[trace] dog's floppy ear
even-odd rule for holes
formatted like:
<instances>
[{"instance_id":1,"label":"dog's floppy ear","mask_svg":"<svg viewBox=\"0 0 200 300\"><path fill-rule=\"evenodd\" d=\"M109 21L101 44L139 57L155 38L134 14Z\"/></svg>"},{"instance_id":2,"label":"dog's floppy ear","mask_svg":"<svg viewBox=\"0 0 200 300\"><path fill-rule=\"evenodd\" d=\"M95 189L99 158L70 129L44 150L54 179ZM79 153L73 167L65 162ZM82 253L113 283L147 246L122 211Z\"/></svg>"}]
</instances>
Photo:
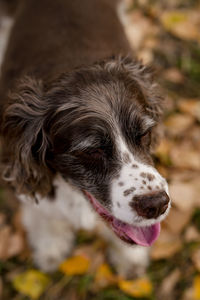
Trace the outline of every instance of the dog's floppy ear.
<instances>
[{"instance_id":1,"label":"dog's floppy ear","mask_svg":"<svg viewBox=\"0 0 200 300\"><path fill-rule=\"evenodd\" d=\"M163 105L164 101L161 93L159 85L154 81L153 71L151 67L143 65L141 62L136 59L129 56L125 57L121 56L107 62L106 66L111 70L112 69L124 72L132 79L137 82L146 100L146 106L145 108L150 116L157 122L162 116L163 109Z\"/></svg>"},{"instance_id":2,"label":"dog's floppy ear","mask_svg":"<svg viewBox=\"0 0 200 300\"><path fill-rule=\"evenodd\" d=\"M163 99L162 94L161 94L159 85L154 81L153 71L151 67L143 65L140 61L127 57L123 59L122 58L122 63L128 70L136 81L138 82L143 93L147 101L146 105L147 103L146 109L152 118L156 121L157 121L161 118L163 111Z\"/></svg>"},{"instance_id":3,"label":"dog's floppy ear","mask_svg":"<svg viewBox=\"0 0 200 300\"><path fill-rule=\"evenodd\" d=\"M16 189L17 193L24 193L34 197L37 194L46 194L51 189L50 184L51 172L46 164L46 155L50 145L50 141L44 128L45 119L49 108L47 103L44 98L42 82L33 79L29 77L25 77L18 85L17 91L9 96L10 103L4 113L2 130L3 136L3 150L2 157L4 169L3 174L4 180L8 181Z\"/></svg>"},{"instance_id":4,"label":"dog's floppy ear","mask_svg":"<svg viewBox=\"0 0 200 300\"><path fill-rule=\"evenodd\" d=\"M146 112L155 122L155 124L158 124L162 117L163 113L164 103L164 99L161 92L160 93L160 88L158 84L154 80L153 72L151 67L143 65L141 62L130 56L126 57L121 56L109 61L105 64L106 68L110 71L126 73L130 79L132 79L137 82L139 87L143 94L146 101L144 108ZM159 126L154 126L152 133L151 151L154 151L155 146L157 145L162 133Z\"/></svg>"}]
</instances>

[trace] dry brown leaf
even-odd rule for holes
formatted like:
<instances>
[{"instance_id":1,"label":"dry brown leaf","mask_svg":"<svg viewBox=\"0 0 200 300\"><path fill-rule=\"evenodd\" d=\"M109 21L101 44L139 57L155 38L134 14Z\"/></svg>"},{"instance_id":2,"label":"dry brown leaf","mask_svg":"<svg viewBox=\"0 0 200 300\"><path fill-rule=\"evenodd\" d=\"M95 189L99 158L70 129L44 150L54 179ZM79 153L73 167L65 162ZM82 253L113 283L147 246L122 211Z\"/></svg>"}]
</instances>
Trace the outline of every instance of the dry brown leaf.
<instances>
[{"instance_id":1,"label":"dry brown leaf","mask_svg":"<svg viewBox=\"0 0 200 300\"><path fill-rule=\"evenodd\" d=\"M180 38L188 40L195 40L200 41L200 34L199 30L200 22L200 15L198 11L180 10L176 10L172 11L164 12L161 17L161 21L164 27L175 35L179 37Z\"/></svg>"},{"instance_id":2,"label":"dry brown leaf","mask_svg":"<svg viewBox=\"0 0 200 300\"><path fill-rule=\"evenodd\" d=\"M3 285L1 277L0 278L0 299L2 299L3 289Z\"/></svg>"},{"instance_id":3,"label":"dry brown leaf","mask_svg":"<svg viewBox=\"0 0 200 300\"><path fill-rule=\"evenodd\" d=\"M199 120L200 120L200 99L183 99L178 102L178 107L182 112L187 113L193 116Z\"/></svg>"},{"instance_id":4,"label":"dry brown leaf","mask_svg":"<svg viewBox=\"0 0 200 300\"><path fill-rule=\"evenodd\" d=\"M24 247L24 241L23 236L19 233L15 233L11 235L9 241L9 245L7 253L7 258L8 258L18 255L23 251Z\"/></svg>"},{"instance_id":5,"label":"dry brown leaf","mask_svg":"<svg viewBox=\"0 0 200 300\"><path fill-rule=\"evenodd\" d=\"M0 259L7 259L11 257L15 256L21 253L24 247L24 241L23 236L19 233L12 233L11 227L7 225L0 229Z\"/></svg>"},{"instance_id":6,"label":"dry brown leaf","mask_svg":"<svg viewBox=\"0 0 200 300\"><path fill-rule=\"evenodd\" d=\"M168 165L170 161L170 150L172 146L172 144L169 140L165 139L162 139L162 140L156 150L156 155L164 165Z\"/></svg>"},{"instance_id":7,"label":"dry brown leaf","mask_svg":"<svg viewBox=\"0 0 200 300\"><path fill-rule=\"evenodd\" d=\"M190 287L188 288L184 291L183 296L181 299L182 300L195 300L194 297L194 291L193 287Z\"/></svg>"},{"instance_id":8,"label":"dry brown leaf","mask_svg":"<svg viewBox=\"0 0 200 300\"><path fill-rule=\"evenodd\" d=\"M152 247L151 252L151 258L155 260L158 259L169 258L180 250L182 246L182 242L179 236L178 235L174 235L170 232L165 229L162 229L161 232L160 236L157 241L156 241Z\"/></svg>"},{"instance_id":9,"label":"dry brown leaf","mask_svg":"<svg viewBox=\"0 0 200 300\"><path fill-rule=\"evenodd\" d=\"M167 70L163 72L163 75L164 79L175 83L183 83L184 81L184 77L182 73L181 73L179 69L175 68L171 68L167 69Z\"/></svg>"},{"instance_id":10,"label":"dry brown leaf","mask_svg":"<svg viewBox=\"0 0 200 300\"><path fill-rule=\"evenodd\" d=\"M181 168L186 168L196 170L200 170L200 156L199 151L194 149L187 144L181 144L183 145L178 145L171 150L170 156L173 166Z\"/></svg>"},{"instance_id":11,"label":"dry brown leaf","mask_svg":"<svg viewBox=\"0 0 200 300\"><path fill-rule=\"evenodd\" d=\"M2 213L0 213L0 225L1 227L4 223L5 225L6 218L4 214Z\"/></svg>"},{"instance_id":12,"label":"dry brown leaf","mask_svg":"<svg viewBox=\"0 0 200 300\"><path fill-rule=\"evenodd\" d=\"M193 146L193 150L194 149L200 153L200 126L196 125L194 125L187 133L187 134L185 138L188 140L190 140L190 142Z\"/></svg>"},{"instance_id":13,"label":"dry brown leaf","mask_svg":"<svg viewBox=\"0 0 200 300\"><path fill-rule=\"evenodd\" d=\"M184 211L185 212L181 211L175 207L172 207L169 214L165 220L165 224L166 224L168 229L174 234L180 234L182 231L186 226L191 218L193 211L193 209L189 209Z\"/></svg>"},{"instance_id":14,"label":"dry brown leaf","mask_svg":"<svg viewBox=\"0 0 200 300\"><path fill-rule=\"evenodd\" d=\"M172 295L175 286L179 280L180 278L181 273L180 270L176 269L170 273L163 281L159 289L158 296L158 298L163 300L167 300L171 298L171 293Z\"/></svg>"},{"instance_id":15,"label":"dry brown leaf","mask_svg":"<svg viewBox=\"0 0 200 300\"><path fill-rule=\"evenodd\" d=\"M192 261L197 271L200 271L200 249L198 249L194 251L191 256Z\"/></svg>"},{"instance_id":16,"label":"dry brown leaf","mask_svg":"<svg viewBox=\"0 0 200 300\"><path fill-rule=\"evenodd\" d=\"M145 40L146 36L148 36L151 34L155 34L155 30L156 32L157 30L153 25L150 19L144 16L141 12L142 11L135 10L134 11L128 14L126 19L123 19L125 27L125 31L132 47L132 48L136 50L140 48Z\"/></svg>"},{"instance_id":17,"label":"dry brown leaf","mask_svg":"<svg viewBox=\"0 0 200 300\"><path fill-rule=\"evenodd\" d=\"M2 226L4 227L0 229L0 259L6 259L7 257L8 252L9 244L11 233L11 227L10 227L6 225L7 226Z\"/></svg>"},{"instance_id":18,"label":"dry brown leaf","mask_svg":"<svg viewBox=\"0 0 200 300\"><path fill-rule=\"evenodd\" d=\"M200 241L200 235L198 231L195 226L191 225L189 226L188 226L185 232L184 237L185 241L188 242L196 241Z\"/></svg>"},{"instance_id":19,"label":"dry brown leaf","mask_svg":"<svg viewBox=\"0 0 200 300\"><path fill-rule=\"evenodd\" d=\"M194 122L194 117L190 116L191 115L185 114L176 113L168 117L165 121L165 125L167 128L167 132L170 134L174 135L174 136L182 134L186 129L190 128L190 127Z\"/></svg>"},{"instance_id":20,"label":"dry brown leaf","mask_svg":"<svg viewBox=\"0 0 200 300\"><path fill-rule=\"evenodd\" d=\"M169 189L172 200L174 205L178 207L179 209L180 210L185 212L186 211L193 209L195 201L196 194L192 184L191 183L177 182L173 182L169 184Z\"/></svg>"}]
</instances>

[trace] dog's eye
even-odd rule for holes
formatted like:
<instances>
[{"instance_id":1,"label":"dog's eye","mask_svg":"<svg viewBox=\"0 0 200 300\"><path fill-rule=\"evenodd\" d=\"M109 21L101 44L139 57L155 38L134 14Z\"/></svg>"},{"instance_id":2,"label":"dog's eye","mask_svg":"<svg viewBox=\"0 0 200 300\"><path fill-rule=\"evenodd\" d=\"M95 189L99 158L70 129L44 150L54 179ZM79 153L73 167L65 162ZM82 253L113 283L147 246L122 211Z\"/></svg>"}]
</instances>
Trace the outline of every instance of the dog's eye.
<instances>
[{"instance_id":1,"label":"dog's eye","mask_svg":"<svg viewBox=\"0 0 200 300\"><path fill-rule=\"evenodd\" d=\"M146 131L141 134L139 134L136 138L137 143L147 146L149 146L151 142L151 132L152 131L148 130Z\"/></svg>"},{"instance_id":2,"label":"dog's eye","mask_svg":"<svg viewBox=\"0 0 200 300\"><path fill-rule=\"evenodd\" d=\"M100 158L104 157L104 152L103 148L91 148L87 149L83 151L74 151L73 155L80 158L91 159L102 159Z\"/></svg>"}]
</instances>

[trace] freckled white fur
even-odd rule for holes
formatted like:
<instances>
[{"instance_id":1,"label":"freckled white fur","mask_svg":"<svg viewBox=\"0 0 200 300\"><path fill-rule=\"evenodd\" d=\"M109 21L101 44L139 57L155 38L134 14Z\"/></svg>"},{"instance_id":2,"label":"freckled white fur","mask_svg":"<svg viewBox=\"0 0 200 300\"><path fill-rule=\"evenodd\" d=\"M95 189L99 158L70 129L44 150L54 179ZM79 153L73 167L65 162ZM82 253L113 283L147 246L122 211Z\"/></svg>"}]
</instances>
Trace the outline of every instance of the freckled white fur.
<instances>
[{"instance_id":1,"label":"freckled white fur","mask_svg":"<svg viewBox=\"0 0 200 300\"><path fill-rule=\"evenodd\" d=\"M122 221L138 226L148 226L153 224L159 222L165 218L168 213L170 208L170 203L166 212L156 219L151 219L147 220L137 214L134 210L130 208L130 203L133 197L137 195L142 195L147 194L152 191L158 191L165 190L168 194L168 189L166 181L157 171L156 169L139 161L138 159L134 157L132 153L131 153L121 137L118 137L118 150L123 157L123 153L128 153L131 161L129 162L124 162L121 169L119 174L119 178L113 180L111 187L112 211L114 216ZM144 178L139 174L143 173L149 173L156 177L151 181L149 181L148 178ZM127 196L124 195L124 192L132 187L136 189ZM132 167L132 165L137 165L137 168ZM142 183L145 179L146 184ZM151 190L147 189L150 185ZM119 185L123 182L123 186Z\"/></svg>"},{"instance_id":2,"label":"freckled white fur","mask_svg":"<svg viewBox=\"0 0 200 300\"><path fill-rule=\"evenodd\" d=\"M149 249L141 246L135 245L137 246L131 246L123 244L119 239L118 243L114 243L109 249L109 251L110 255L109 255L111 262L115 266L116 266L118 274L122 276L131 276L129 277L137 276L143 276L149 263Z\"/></svg>"},{"instance_id":3,"label":"freckled white fur","mask_svg":"<svg viewBox=\"0 0 200 300\"><path fill-rule=\"evenodd\" d=\"M22 202L22 220L28 235L29 242L33 249L33 258L36 264L43 270L47 272L56 270L58 266L71 251L73 247L74 237L75 231L82 228L89 230L96 228L100 235L110 243L109 254L111 260L119 273L124 275L130 272L131 265L138 274L148 265L148 249L137 246L129 247L124 243L110 230L93 210L88 202L81 193L68 183L63 180L61 176L57 176L54 182L56 188L56 197L53 201L45 198L39 200L38 205L23 195L18 196ZM137 250L137 248L142 250Z\"/></svg>"},{"instance_id":4,"label":"freckled white fur","mask_svg":"<svg viewBox=\"0 0 200 300\"><path fill-rule=\"evenodd\" d=\"M56 195L55 199L48 199L46 198L40 199L38 204L34 203L28 199L23 195L18 196L23 202L23 223L27 231L30 244L33 248L33 257L36 264L45 271L54 271L58 266L70 252L72 250L75 230L82 229L90 230L94 229L97 221L96 216L89 204L82 194L71 185L63 180L61 176L57 176L54 182Z\"/></svg>"}]
</instances>

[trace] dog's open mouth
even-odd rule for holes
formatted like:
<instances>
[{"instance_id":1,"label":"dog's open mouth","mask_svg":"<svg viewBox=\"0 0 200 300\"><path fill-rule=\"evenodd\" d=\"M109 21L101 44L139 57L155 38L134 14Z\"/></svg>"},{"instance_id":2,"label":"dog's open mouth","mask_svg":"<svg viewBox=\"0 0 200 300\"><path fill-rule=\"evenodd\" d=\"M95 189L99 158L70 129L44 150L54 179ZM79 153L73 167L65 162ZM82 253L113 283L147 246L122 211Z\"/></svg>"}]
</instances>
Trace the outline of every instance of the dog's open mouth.
<instances>
[{"instance_id":1,"label":"dog's open mouth","mask_svg":"<svg viewBox=\"0 0 200 300\"><path fill-rule=\"evenodd\" d=\"M121 221L117 219L106 210L91 194L86 191L84 191L85 194L98 214L108 223L117 236L126 242L130 244L135 244L135 243L142 246L149 246L158 238L160 231L160 223L157 223L153 225L144 227L139 227L128 224Z\"/></svg>"}]
</instances>

